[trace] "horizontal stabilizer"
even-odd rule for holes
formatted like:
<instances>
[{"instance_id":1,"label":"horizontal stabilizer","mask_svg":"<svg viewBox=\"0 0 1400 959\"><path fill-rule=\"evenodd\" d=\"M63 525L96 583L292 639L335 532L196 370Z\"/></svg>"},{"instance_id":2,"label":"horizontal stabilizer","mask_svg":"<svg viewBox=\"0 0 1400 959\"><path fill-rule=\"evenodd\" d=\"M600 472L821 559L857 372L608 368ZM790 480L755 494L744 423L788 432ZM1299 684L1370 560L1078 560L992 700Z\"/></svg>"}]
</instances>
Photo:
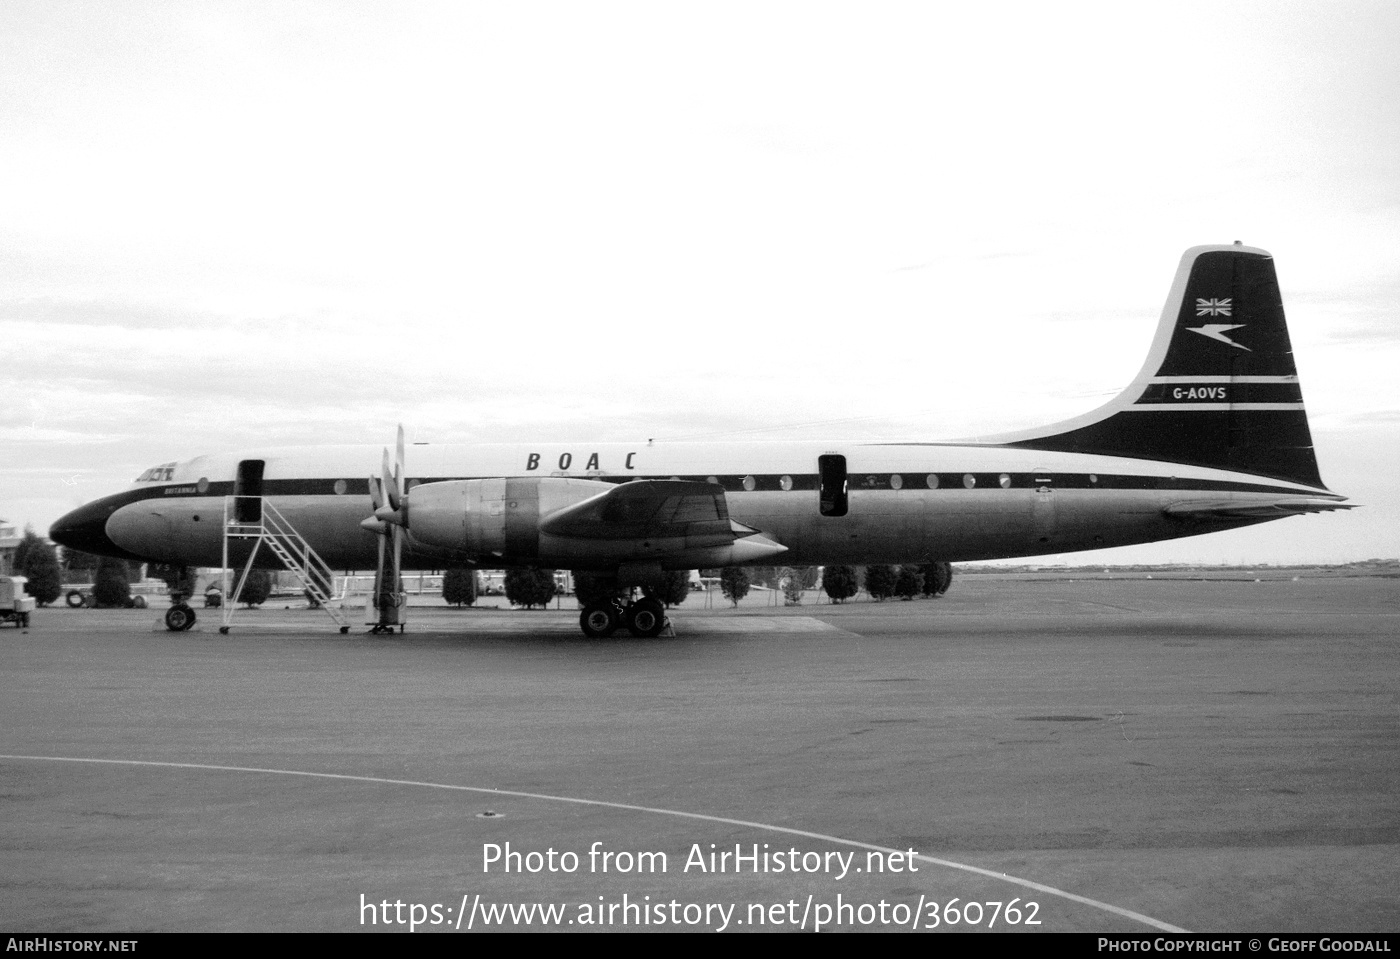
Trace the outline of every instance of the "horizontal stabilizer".
<instances>
[{"instance_id":1,"label":"horizontal stabilizer","mask_svg":"<svg viewBox=\"0 0 1400 959\"><path fill-rule=\"evenodd\" d=\"M1284 516L1352 509L1354 505L1328 499L1312 498L1290 498L1271 501L1217 501L1203 502L1199 501L1179 503L1166 507L1163 511L1165 515L1178 519L1203 521L1235 518L1255 520L1279 518Z\"/></svg>"}]
</instances>

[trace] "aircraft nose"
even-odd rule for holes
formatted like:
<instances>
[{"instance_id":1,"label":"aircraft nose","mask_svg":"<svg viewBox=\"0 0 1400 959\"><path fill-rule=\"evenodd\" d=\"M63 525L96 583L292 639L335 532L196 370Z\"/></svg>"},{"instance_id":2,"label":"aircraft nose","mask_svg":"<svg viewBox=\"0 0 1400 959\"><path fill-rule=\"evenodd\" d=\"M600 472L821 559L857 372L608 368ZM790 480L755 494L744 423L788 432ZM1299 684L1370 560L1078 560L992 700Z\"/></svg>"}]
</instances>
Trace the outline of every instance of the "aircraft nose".
<instances>
[{"instance_id":1,"label":"aircraft nose","mask_svg":"<svg viewBox=\"0 0 1400 959\"><path fill-rule=\"evenodd\" d=\"M49 536L51 540L67 548L94 554L134 560L143 559L122 549L113 542L106 532L107 522L111 515L124 504L119 497L108 497L88 503L63 516L50 527Z\"/></svg>"}]
</instances>

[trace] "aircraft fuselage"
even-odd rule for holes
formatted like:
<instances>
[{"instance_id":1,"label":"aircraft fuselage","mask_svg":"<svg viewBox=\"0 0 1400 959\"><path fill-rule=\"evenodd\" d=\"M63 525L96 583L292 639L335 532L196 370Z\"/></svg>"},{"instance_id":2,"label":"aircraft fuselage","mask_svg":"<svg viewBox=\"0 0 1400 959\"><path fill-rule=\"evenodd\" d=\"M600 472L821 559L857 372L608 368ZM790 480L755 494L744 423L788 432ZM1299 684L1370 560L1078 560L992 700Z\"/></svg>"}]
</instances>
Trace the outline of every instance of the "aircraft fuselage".
<instances>
[{"instance_id":1,"label":"aircraft fuselage","mask_svg":"<svg viewBox=\"0 0 1400 959\"><path fill-rule=\"evenodd\" d=\"M1236 472L1149 460L966 444L654 444L413 445L407 457L407 486L477 478L505 478L506 506L516 505L511 492L535 487L533 480L564 477L605 482L682 479L722 486L731 519L758 529L788 550L770 561L779 565L865 564L971 560L1087 550L1197 534L1260 521L1263 517L1224 516L1183 521L1164 512L1175 504L1200 500L1241 504L1335 495L1305 485ZM375 565L376 535L360 525L372 512L367 478L380 451L372 446L266 450L202 457L154 468L126 491L88 505L94 519L107 512L101 532L131 555L179 565L218 566L223 560L221 529L226 498L237 492L265 496L334 569L366 569ZM483 566L532 565L569 568L606 568L616 560L575 555L545 536L513 555L482 556L425 544L413 538L411 523L404 558L405 569L440 568L466 559ZM833 460L844 466L844 509L836 516L831 497ZM262 463L256 490L239 484L240 464Z\"/></svg>"}]
</instances>

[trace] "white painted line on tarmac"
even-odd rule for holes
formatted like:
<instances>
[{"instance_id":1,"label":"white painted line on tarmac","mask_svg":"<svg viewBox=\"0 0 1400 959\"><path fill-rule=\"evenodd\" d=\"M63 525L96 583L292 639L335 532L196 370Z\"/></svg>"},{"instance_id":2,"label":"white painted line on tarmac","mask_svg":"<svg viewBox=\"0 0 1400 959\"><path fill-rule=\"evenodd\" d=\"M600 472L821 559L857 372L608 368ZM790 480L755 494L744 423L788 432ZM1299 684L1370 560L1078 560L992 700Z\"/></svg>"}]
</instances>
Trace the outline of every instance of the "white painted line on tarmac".
<instances>
[{"instance_id":1,"label":"white painted line on tarmac","mask_svg":"<svg viewBox=\"0 0 1400 959\"><path fill-rule=\"evenodd\" d=\"M712 815L598 800L421 781L308 771L175 762L1 754L0 760L37 761L119 765L290 776L428 788L564 803L682 818L780 833L889 854L906 855L905 851L840 837L781 826ZM922 862L991 878L1085 905L1171 933L1185 934L1190 931L1136 912L1029 880L916 852L915 858Z\"/></svg>"},{"instance_id":2,"label":"white painted line on tarmac","mask_svg":"<svg viewBox=\"0 0 1400 959\"><path fill-rule=\"evenodd\" d=\"M394 637L437 634L471 635L495 633L545 635L573 635L584 641L576 620L530 619L519 616L489 614L458 622L448 622L429 620L410 621L404 634L393 632ZM840 628L812 617L800 616L767 617L743 616L739 617L703 617L671 620L680 638L698 635L764 633L810 633L847 632ZM263 631L292 631L302 633L316 633L318 629L303 622L267 617L254 622L234 623L230 633L248 635ZM197 623L190 633L216 633L216 626L203 627ZM368 629L353 624L351 634L364 635ZM166 631L162 620L154 625L153 632ZM625 629L619 629L614 638L630 638ZM331 633L335 631L328 627L325 631Z\"/></svg>"}]
</instances>

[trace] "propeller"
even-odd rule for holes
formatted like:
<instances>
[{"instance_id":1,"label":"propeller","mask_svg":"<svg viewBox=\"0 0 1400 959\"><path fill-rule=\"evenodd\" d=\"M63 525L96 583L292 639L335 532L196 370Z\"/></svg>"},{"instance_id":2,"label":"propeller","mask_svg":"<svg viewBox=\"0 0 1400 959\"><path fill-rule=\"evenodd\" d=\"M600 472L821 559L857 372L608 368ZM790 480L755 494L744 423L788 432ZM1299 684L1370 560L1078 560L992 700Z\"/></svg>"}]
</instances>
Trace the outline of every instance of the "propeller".
<instances>
[{"instance_id":1,"label":"propeller","mask_svg":"<svg viewBox=\"0 0 1400 959\"><path fill-rule=\"evenodd\" d=\"M396 449L396 458L391 472L388 448L384 448L381 467L381 490L380 501L375 504L374 516L378 519L402 527L407 526L407 512L405 508L404 467L404 433L402 425L399 425Z\"/></svg>"},{"instance_id":2,"label":"propeller","mask_svg":"<svg viewBox=\"0 0 1400 959\"><path fill-rule=\"evenodd\" d=\"M388 448L384 448L379 477L370 473L368 484L373 515L360 522L362 527L378 534L378 558L375 587L375 605L379 610L379 622L376 631L399 623L397 608L402 602L398 588L404 532L408 523L404 471L405 440L403 427L401 423L397 430L396 457L391 470ZM391 552L392 563L385 563L388 558Z\"/></svg>"},{"instance_id":3,"label":"propeller","mask_svg":"<svg viewBox=\"0 0 1400 959\"><path fill-rule=\"evenodd\" d=\"M371 499L372 515L362 520L360 524L364 529L381 534L385 533L387 529L387 524L376 516L378 512L384 505L386 501L379 477L372 473L368 476L368 487Z\"/></svg>"}]
</instances>

